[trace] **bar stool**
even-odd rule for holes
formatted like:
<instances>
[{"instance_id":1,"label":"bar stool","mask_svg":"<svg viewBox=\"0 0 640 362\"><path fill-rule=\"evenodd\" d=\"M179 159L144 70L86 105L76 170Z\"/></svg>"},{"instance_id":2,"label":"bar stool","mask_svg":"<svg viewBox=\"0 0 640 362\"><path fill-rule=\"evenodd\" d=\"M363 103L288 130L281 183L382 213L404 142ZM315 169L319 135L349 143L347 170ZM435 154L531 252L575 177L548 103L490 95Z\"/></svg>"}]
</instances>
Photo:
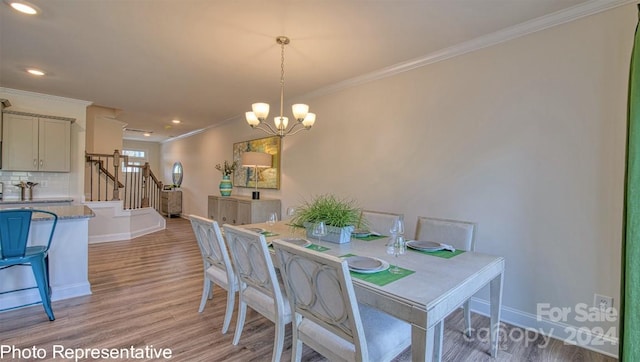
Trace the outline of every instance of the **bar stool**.
<instances>
[{"instance_id":1,"label":"bar stool","mask_svg":"<svg viewBox=\"0 0 640 362\"><path fill-rule=\"evenodd\" d=\"M10 209L8 210L0 210L0 270L16 266L31 266L37 285L38 286L0 292L2 294L38 288L41 301L3 309L8 310L30 305L42 303L46 313L51 321L56 320L51 307L48 264L48 252L57 223L59 217L54 213L48 211L32 209ZM27 246L33 213L40 213L49 214L53 220L47 243L42 245Z\"/></svg>"}]
</instances>

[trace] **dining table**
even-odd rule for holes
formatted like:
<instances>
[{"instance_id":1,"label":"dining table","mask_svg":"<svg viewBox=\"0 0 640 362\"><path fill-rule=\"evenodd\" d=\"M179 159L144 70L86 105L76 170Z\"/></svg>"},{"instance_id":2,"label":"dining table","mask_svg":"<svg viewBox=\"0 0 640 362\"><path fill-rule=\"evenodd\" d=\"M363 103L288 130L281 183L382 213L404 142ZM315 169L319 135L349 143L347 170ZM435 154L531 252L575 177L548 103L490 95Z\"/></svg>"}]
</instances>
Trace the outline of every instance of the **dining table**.
<instances>
[{"instance_id":1,"label":"dining table","mask_svg":"<svg viewBox=\"0 0 640 362\"><path fill-rule=\"evenodd\" d=\"M304 228L293 226L283 220L273 225L262 223L241 226L257 230L264 235L268 243L274 239L306 239L311 243L308 248L338 257L359 256L376 258L392 266L398 266L403 272L396 274L390 273L388 269L375 273L362 273L350 272L358 302L368 305L407 322L411 325L411 349L412 361L440 361L442 357L442 337L444 319L485 286L489 285L490 301L490 356L496 357L498 350L498 337L505 261L503 257L484 253L458 250L454 252L444 250L432 253L407 248L404 254L395 256L387 253L387 246L391 237L383 235L372 235L361 238L352 237L350 242L338 244L307 236Z\"/></svg>"}]
</instances>

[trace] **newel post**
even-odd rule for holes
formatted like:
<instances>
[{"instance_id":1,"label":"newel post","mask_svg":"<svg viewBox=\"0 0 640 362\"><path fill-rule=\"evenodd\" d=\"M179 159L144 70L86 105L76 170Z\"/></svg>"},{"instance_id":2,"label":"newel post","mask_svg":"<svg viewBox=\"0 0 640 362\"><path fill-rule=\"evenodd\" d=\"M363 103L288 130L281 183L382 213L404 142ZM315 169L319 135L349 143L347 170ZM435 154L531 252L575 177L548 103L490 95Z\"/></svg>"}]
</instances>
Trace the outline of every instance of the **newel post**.
<instances>
[{"instance_id":1,"label":"newel post","mask_svg":"<svg viewBox=\"0 0 640 362\"><path fill-rule=\"evenodd\" d=\"M150 176L150 166L148 162L145 162L143 169L142 193L141 207L149 207L148 181Z\"/></svg>"},{"instance_id":2,"label":"newel post","mask_svg":"<svg viewBox=\"0 0 640 362\"><path fill-rule=\"evenodd\" d=\"M114 181L113 183L114 185L112 201L118 201L120 200L119 195L119 175L120 159L120 155L119 151L115 148L113 157L114 171Z\"/></svg>"}]
</instances>

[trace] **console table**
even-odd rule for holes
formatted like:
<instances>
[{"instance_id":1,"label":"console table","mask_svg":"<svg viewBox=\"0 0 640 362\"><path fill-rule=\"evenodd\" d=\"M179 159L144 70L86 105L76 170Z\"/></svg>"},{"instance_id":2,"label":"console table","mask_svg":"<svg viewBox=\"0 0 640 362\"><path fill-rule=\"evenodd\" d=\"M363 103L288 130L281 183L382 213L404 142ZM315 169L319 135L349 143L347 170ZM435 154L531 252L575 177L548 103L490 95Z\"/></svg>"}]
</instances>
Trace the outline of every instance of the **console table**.
<instances>
[{"instance_id":1,"label":"console table","mask_svg":"<svg viewBox=\"0 0 640 362\"><path fill-rule=\"evenodd\" d=\"M216 221L221 225L226 224L241 225L254 223L265 222L271 212L276 212L280 220L281 212L281 202L277 199L271 199L265 198L257 200L253 200L250 196L224 196L208 195L208 217Z\"/></svg>"},{"instance_id":2,"label":"console table","mask_svg":"<svg viewBox=\"0 0 640 362\"><path fill-rule=\"evenodd\" d=\"M162 214L170 218L173 215L180 215L182 212L182 191L178 190L171 190L169 191L161 191L160 198L161 196L161 206L160 210Z\"/></svg>"}]
</instances>

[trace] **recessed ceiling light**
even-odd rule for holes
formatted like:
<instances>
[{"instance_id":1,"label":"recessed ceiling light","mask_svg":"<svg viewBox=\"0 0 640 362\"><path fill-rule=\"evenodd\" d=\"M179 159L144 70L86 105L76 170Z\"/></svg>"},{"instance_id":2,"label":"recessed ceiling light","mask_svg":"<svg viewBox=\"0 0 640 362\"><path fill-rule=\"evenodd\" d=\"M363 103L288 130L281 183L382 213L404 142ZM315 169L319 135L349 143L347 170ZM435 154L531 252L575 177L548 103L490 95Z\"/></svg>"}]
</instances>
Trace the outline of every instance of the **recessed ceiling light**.
<instances>
[{"instance_id":1,"label":"recessed ceiling light","mask_svg":"<svg viewBox=\"0 0 640 362\"><path fill-rule=\"evenodd\" d=\"M181 123L181 121L177 119L173 119L172 122L172 123L177 124Z\"/></svg>"},{"instance_id":2,"label":"recessed ceiling light","mask_svg":"<svg viewBox=\"0 0 640 362\"><path fill-rule=\"evenodd\" d=\"M19 1L12 1L8 4L14 9L22 13L30 15L34 15L38 13L36 7L32 5L25 2Z\"/></svg>"},{"instance_id":3,"label":"recessed ceiling light","mask_svg":"<svg viewBox=\"0 0 640 362\"><path fill-rule=\"evenodd\" d=\"M147 132L147 133L142 134L146 137L150 137L151 135L151 134Z\"/></svg>"},{"instance_id":4,"label":"recessed ceiling light","mask_svg":"<svg viewBox=\"0 0 640 362\"><path fill-rule=\"evenodd\" d=\"M44 76L45 74L46 73L38 69L31 68L26 70L27 72L33 75L40 76Z\"/></svg>"}]
</instances>

